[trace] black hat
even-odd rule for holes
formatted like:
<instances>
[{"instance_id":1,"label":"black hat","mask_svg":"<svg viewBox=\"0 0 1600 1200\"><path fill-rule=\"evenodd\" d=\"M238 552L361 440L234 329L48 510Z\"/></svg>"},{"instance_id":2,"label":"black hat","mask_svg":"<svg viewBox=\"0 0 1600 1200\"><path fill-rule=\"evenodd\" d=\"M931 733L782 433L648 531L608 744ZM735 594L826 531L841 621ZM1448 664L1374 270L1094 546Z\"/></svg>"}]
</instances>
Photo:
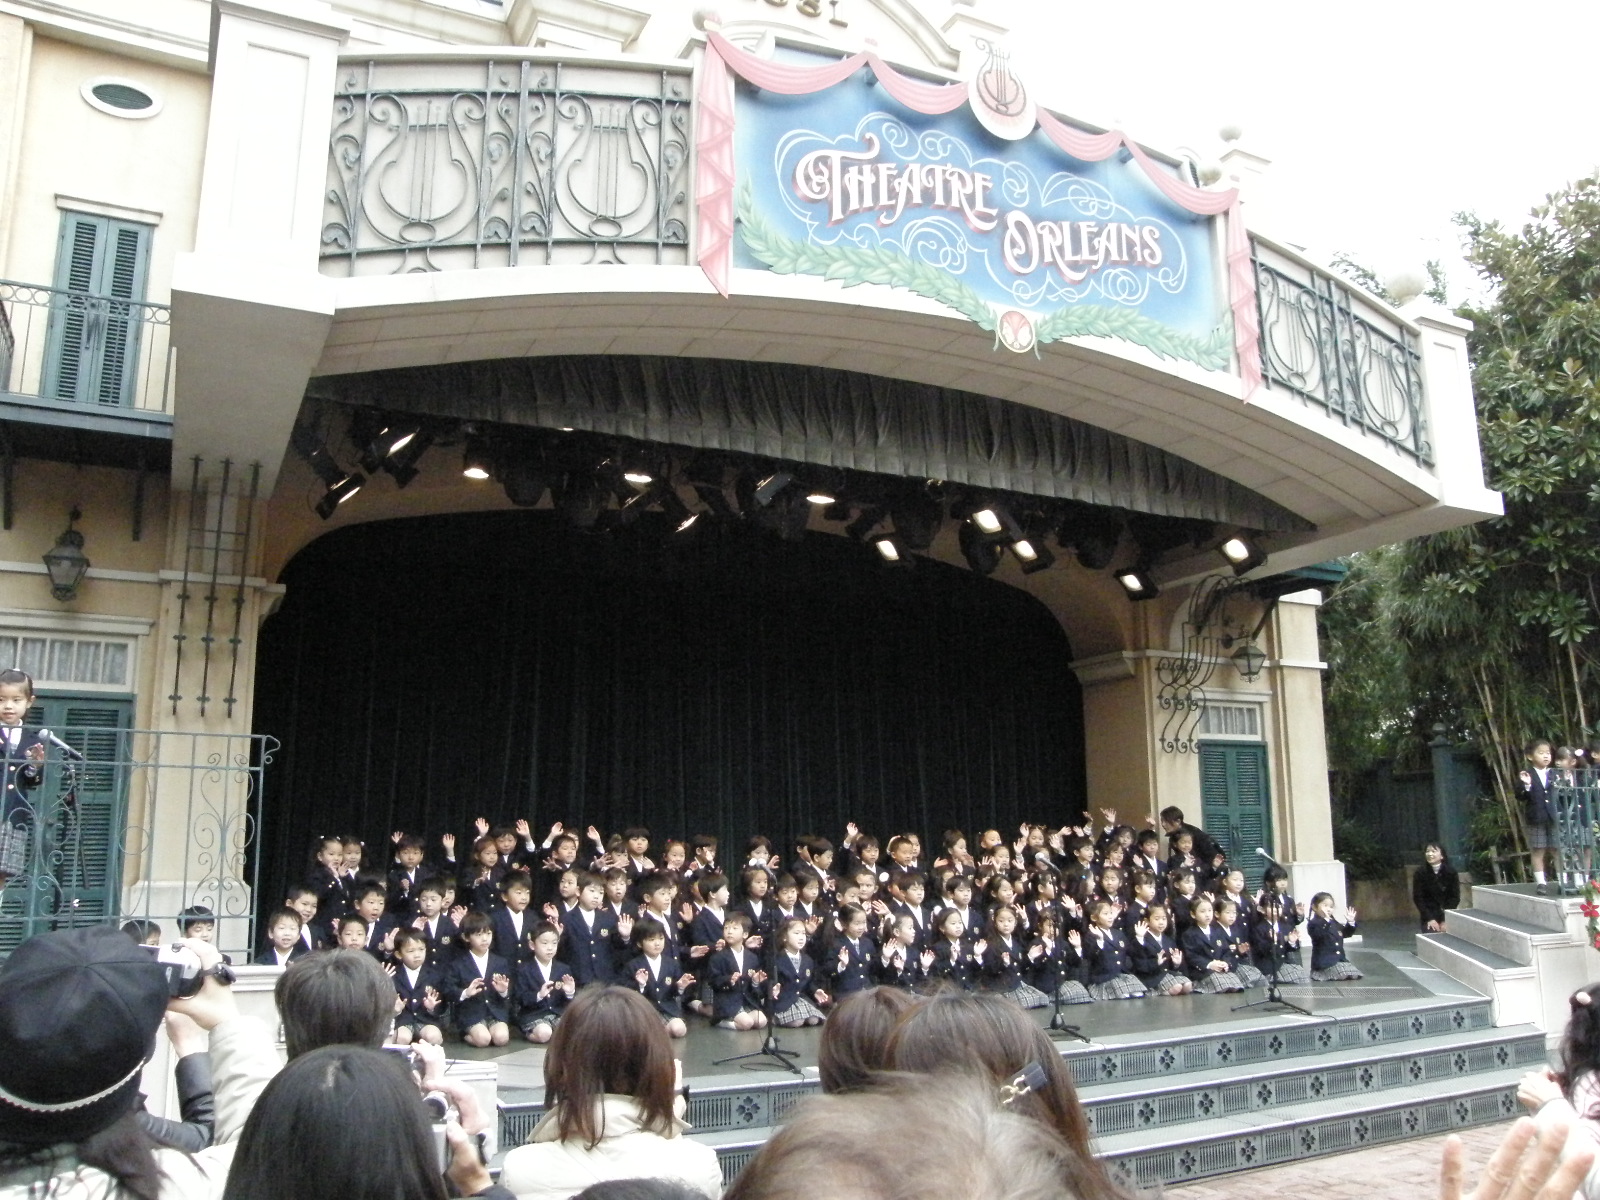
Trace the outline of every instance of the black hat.
<instances>
[{"instance_id":1,"label":"black hat","mask_svg":"<svg viewBox=\"0 0 1600 1200\"><path fill-rule=\"evenodd\" d=\"M152 954L110 926L42 934L19 945L0 971L0 1107L0 1143L42 1145L79 1142L110 1125L133 1108L139 1092L141 1070L152 1053L168 1000L165 975Z\"/></svg>"}]
</instances>

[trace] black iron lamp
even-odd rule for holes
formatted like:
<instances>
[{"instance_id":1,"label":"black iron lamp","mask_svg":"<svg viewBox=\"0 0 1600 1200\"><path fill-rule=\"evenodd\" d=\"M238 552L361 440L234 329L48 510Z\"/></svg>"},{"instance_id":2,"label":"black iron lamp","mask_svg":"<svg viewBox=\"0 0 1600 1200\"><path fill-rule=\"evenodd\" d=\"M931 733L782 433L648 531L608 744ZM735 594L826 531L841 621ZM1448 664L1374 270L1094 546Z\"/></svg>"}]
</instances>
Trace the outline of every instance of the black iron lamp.
<instances>
[{"instance_id":1,"label":"black iron lamp","mask_svg":"<svg viewBox=\"0 0 1600 1200\"><path fill-rule=\"evenodd\" d=\"M53 548L42 556L50 580L52 597L61 603L75 600L77 590L91 564L83 549L85 542L83 534L74 528L76 521L81 518L81 512L75 508L70 513L68 528L59 535Z\"/></svg>"},{"instance_id":2,"label":"black iron lamp","mask_svg":"<svg viewBox=\"0 0 1600 1200\"><path fill-rule=\"evenodd\" d=\"M1228 656L1238 671L1241 678L1247 682L1253 682L1259 677L1266 660L1266 656L1253 641L1246 640Z\"/></svg>"}]
</instances>

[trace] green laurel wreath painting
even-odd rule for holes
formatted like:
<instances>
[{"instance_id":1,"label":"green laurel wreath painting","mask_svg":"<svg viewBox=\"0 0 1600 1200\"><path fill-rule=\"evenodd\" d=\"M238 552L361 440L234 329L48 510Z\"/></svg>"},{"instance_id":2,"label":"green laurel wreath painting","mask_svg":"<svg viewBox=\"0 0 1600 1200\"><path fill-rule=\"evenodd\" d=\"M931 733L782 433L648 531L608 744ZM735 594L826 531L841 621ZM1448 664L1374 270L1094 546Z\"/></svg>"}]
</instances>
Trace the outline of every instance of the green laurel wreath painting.
<instances>
[{"instance_id":1,"label":"green laurel wreath painting","mask_svg":"<svg viewBox=\"0 0 1600 1200\"><path fill-rule=\"evenodd\" d=\"M848 245L820 246L791 238L774 230L755 208L752 182L747 176L738 189L736 211L741 238L753 257L778 274L813 274L851 286L872 283L901 287L956 310L986 331L995 332L999 316L994 307L958 278L893 249ZM1034 344L1081 336L1117 338L1141 346L1162 357L1190 361L1210 370L1226 369L1231 361L1233 332L1230 313L1204 338L1174 330L1132 309L1093 305L1064 306L1038 320L1034 329Z\"/></svg>"}]
</instances>

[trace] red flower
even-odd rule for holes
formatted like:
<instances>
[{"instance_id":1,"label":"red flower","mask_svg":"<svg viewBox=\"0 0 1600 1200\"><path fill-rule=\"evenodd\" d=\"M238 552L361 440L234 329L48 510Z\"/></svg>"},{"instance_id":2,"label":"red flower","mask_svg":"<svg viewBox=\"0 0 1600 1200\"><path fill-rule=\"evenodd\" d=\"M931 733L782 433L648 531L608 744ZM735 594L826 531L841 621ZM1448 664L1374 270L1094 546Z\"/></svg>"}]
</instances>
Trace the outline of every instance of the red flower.
<instances>
[{"instance_id":1,"label":"red flower","mask_svg":"<svg viewBox=\"0 0 1600 1200\"><path fill-rule=\"evenodd\" d=\"M1600 918L1600 905L1588 902L1582 902L1579 909L1584 917L1592 919Z\"/></svg>"},{"instance_id":2,"label":"red flower","mask_svg":"<svg viewBox=\"0 0 1600 1200\"><path fill-rule=\"evenodd\" d=\"M1594 947L1598 950L1600 950L1600 935L1597 935L1594 940Z\"/></svg>"}]
</instances>

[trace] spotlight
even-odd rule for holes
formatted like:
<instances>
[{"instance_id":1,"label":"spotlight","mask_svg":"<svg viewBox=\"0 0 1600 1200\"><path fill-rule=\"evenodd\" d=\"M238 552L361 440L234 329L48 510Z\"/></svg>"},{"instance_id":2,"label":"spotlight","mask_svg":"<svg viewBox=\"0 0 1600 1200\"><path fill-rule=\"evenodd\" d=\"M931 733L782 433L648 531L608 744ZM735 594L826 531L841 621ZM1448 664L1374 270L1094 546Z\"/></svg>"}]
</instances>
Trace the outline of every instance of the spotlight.
<instances>
[{"instance_id":1,"label":"spotlight","mask_svg":"<svg viewBox=\"0 0 1600 1200\"><path fill-rule=\"evenodd\" d=\"M536 507L553 481L551 470L541 462L530 458L517 458L501 466L500 481L508 499L519 507Z\"/></svg>"},{"instance_id":2,"label":"spotlight","mask_svg":"<svg viewBox=\"0 0 1600 1200\"><path fill-rule=\"evenodd\" d=\"M973 523L983 532L991 535L999 533L1002 527L998 514L991 508L986 507L975 512L972 516Z\"/></svg>"},{"instance_id":3,"label":"spotlight","mask_svg":"<svg viewBox=\"0 0 1600 1200\"><path fill-rule=\"evenodd\" d=\"M978 527L969 522L963 522L958 531L958 539L961 550L970 568L976 573L986 576L992 574L998 565L1001 551L996 543L982 534Z\"/></svg>"},{"instance_id":4,"label":"spotlight","mask_svg":"<svg viewBox=\"0 0 1600 1200\"><path fill-rule=\"evenodd\" d=\"M324 520L328 519L339 505L353 497L367 482L361 473L342 469L322 443L317 433L307 426L298 425L291 431L291 443L304 459L324 486L324 493L314 506L314 511Z\"/></svg>"},{"instance_id":5,"label":"spotlight","mask_svg":"<svg viewBox=\"0 0 1600 1200\"><path fill-rule=\"evenodd\" d=\"M366 482L364 476L356 472L346 472L329 484L324 496L315 504L315 512L324 520L328 519L339 505L350 499L360 491Z\"/></svg>"},{"instance_id":6,"label":"spotlight","mask_svg":"<svg viewBox=\"0 0 1600 1200\"><path fill-rule=\"evenodd\" d=\"M698 498L707 508L711 515L721 518L730 518L735 515L722 486L716 483L704 482L694 482L692 486Z\"/></svg>"},{"instance_id":7,"label":"spotlight","mask_svg":"<svg viewBox=\"0 0 1600 1200\"><path fill-rule=\"evenodd\" d=\"M1254 540L1241 534L1232 537L1222 543L1218 548L1223 557L1230 563L1236 575L1242 575L1263 564L1267 559L1268 555Z\"/></svg>"},{"instance_id":8,"label":"spotlight","mask_svg":"<svg viewBox=\"0 0 1600 1200\"><path fill-rule=\"evenodd\" d=\"M641 470L624 471L622 477L624 481L638 487L648 486L654 482L654 476Z\"/></svg>"},{"instance_id":9,"label":"spotlight","mask_svg":"<svg viewBox=\"0 0 1600 1200\"><path fill-rule=\"evenodd\" d=\"M382 460L381 466L395 481L398 487L405 488L419 473L418 463L434 441L433 433L425 429L419 429L415 434L406 438Z\"/></svg>"},{"instance_id":10,"label":"spotlight","mask_svg":"<svg viewBox=\"0 0 1600 1200\"><path fill-rule=\"evenodd\" d=\"M913 559L909 549L892 535L880 535L871 539L870 543L877 552L882 563L887 566L906 567L913 565Z\"/></svg>"},{"instance_id":11,"label":"spotlight","mask_svg":"<svg viewBox=\"0 0 1600 1200\"><path fill-rule=\"evenodd\" d=\"M385 460L407 448L417 437L422 428L415 422L393 422L383 426L368 440L360 458L360 464L365 472L370 475L375 473L385 464Z\"/></svg>"},{"instance_id":12,"label":"spotlight","mask_svg":"<svg viewBox=\"0 0 1600 1200\"><path fill-rule=\"evenodd\" d=\"M836 497L821 490L808 493L805 498L808 503L819 506L834 506L837 502Z\"/></svg>"},{"instance_id":13,"label":"spotlight","mask_svg":"<svg viewBox=\"0 0 1600 1200\"><path fill-rule=\"evenodd\" d=\"M1022 536L1017 523L1006 509L997 503L985 502L972 511L969 518L973 525L985 535L993 537L1004 535L1014 539Z\"/></svg>"},{"instance_id":14,"label":"spotlight","mask_svg":"<svg viewBox=\"0 0 1600 1200\"><path fill-rule=\"evenodd\" d=\"M1073 549L1079 563L1088 570L1100 571L1109 567L1116 558L1122 530L1120 520L1113 514L1086 506L1075 506L1062 517L1055 536L1062 549Z\"/></svg>"},{"instance_id":15,"label":"spotlight","mask_svg":"<svg viewBox=\"0 0 1600 1200\"><path fill-rule=\"evenodd\" d=\"M1160 589L1145 567L1140 566L1116 571L1115 576L1130 601L1142 601L1156 598L1160 593Z\"/></svg>"},{"instance_id":16,"label":"spotlight","mask_svg":"<svg viewBox=\"0 0 1600 1200\"><path fill-rule=\"evenodd\" d=\"M492 463L488 448L481 440L473 439L468 441L463 456L463 476L475 480L486 480L492 475Z\"/></svg>"},{"instance_id":17,"label":"spotlight","mask_svg":"<svg viewBox=\"0 0 1600 1200\"><path fill-rule=\"evenodd\" d=\"M605 506L608 493L600 484L593 471L576 470L568 473L554 496L555 506L568 521L577 528L587 530L594 529Z\"/></svg>"},{"instance_id":18,"label":"spotlight","mask_svg":"<svg viewBox=\"0 0 1600 1200\"><path fill-rule=\"evenodd\" d=\"M1021 538L1011 544L1011 550L1019 562L1022 572L1026 575L1047 569L1054 563L1055 558L1045 545L1042 539Z\"/></svg>"},{"instance_id":19,"label":"spotlight","mask_svg":"<svg viewBox=\"0 0 1600 1200\"><path fill-rule=\"evenodd\" d=\"M760 480L756 485L754 492L754 501L761 507L768 507L794 480L793 473L781 470L777 470Z\"/></svg>"}]
</instances>

